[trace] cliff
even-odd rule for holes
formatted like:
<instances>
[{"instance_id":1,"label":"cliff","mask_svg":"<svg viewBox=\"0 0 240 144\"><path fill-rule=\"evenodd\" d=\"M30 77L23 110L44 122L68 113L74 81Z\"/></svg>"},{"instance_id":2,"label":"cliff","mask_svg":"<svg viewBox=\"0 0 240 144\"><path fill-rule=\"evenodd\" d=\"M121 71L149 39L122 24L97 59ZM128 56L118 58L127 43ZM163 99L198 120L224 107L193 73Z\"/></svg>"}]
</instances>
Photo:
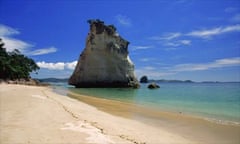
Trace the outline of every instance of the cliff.
<instances>
[{"instance_id":1,"label":"cliff","mask_svg":"<svg viewBox=\"0 0 240 144\"><path fill-rule=\"evenodd\" d=\"M89 20L88 22L90 25L90 31L87 36L85 49L83 51L80 55L77 65L72 75L69 80L69 84L78 87L138 87L139 84L134 74L134 64L130 59L128 55L128 48L129 42L124 39L116 32L116 28L112 25L105 25L103 21L97 20Z\"/></svg>"}]
</instances>

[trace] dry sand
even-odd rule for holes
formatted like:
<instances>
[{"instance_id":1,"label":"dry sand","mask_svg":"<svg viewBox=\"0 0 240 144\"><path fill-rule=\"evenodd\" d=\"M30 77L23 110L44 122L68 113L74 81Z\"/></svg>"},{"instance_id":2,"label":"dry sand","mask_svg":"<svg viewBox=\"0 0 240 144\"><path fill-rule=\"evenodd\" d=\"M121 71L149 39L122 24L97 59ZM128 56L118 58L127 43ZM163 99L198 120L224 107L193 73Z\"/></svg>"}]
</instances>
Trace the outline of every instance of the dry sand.
<instances>
[{"instance_id":1,"label":"dry sand","mask_svg":"<svg viewBox=\"0 0 240 144\"><path fill-rule=\"evenodd\" d=\"M208 139L193 139L181 134L179 128L174 131L174 127L170 130L165 127L160 125L156 126L131 119L126 116L121 117L117 115L113 115L105 112L107 107L101 109L98 105L98 109L85 103L79 101L71 98L54 93L51 88L19 85L14 85L0 84L0 143L3 144L7 143L11 144L18 143L37 143L41 144L46 143L52 144L65 143L71 144L94 143L105 144L112 143L151 143L184 144L207 143L213 143L213 141L208 141ZM237 140L232 141L222 141L223 143L230 142L237 142ZM184 121L183 118L180 117L179 121ZM172 123L176 123L176 121L171 121ZM177 127L181 126L177 123ZM191 132L194 133L194 128ZM177 119L176 117L171 120Z\"/></svg>"}]
</instances>

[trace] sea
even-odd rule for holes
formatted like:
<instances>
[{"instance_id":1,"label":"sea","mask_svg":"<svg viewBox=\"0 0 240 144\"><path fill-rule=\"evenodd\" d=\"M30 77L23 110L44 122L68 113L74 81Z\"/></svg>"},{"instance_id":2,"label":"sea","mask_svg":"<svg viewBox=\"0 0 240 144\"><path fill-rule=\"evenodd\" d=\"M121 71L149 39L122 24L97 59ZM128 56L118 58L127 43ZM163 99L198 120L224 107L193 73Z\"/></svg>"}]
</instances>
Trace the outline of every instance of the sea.
<instances>
[{"instance_id":1,"label":"sea","mask_svg":"<svg viewBox=\"0 0 240 144\"><path fill-rule=\"evenodd\" d=\"M158 89L148 89L147 86L149 84L141 84L141 87L139 89L125 88L75 88L70 86L66 83L51 83L54 88L54 91L67 96L68 90L76 94L82 94L87 96L113 100L129 103L136 104L144 107L153 108L157 110L172 112L183 113L189 115L220 122L225 122L229 123L240 124L240 82L225 82L193 83L184 83L164 82L162 83L158 83L161 87Z\"/></svg>"}]
</instances>

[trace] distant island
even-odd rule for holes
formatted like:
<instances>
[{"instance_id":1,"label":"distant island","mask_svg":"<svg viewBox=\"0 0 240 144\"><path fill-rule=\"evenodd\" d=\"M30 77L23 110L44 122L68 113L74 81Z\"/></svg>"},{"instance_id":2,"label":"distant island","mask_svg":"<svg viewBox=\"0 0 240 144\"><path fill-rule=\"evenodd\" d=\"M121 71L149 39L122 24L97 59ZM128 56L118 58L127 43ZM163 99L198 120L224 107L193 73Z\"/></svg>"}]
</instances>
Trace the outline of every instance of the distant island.
<instances>
[{"instance_id":1,"label":"distant island","mask_svg":"<svg viewBox=\"0 0 240 144\"><path fill-rule=\"evenodd\" d=\"M62 83L66 82L67 83L69 79L70 78L45 78L41 79L36 79L39 81L43 83L53 82L57 82L55 83L60 82L64 82Z\"/></svg>"},{"instance_id":2,"label":"distant island","mask_svg":"<svg viewBox=\"0 0 240 144\"><path fill-rule=\"evenodd\" d=\"M153 80L148 80L148 83L154 82L159 83L240 83L240 82L236 81L229 81L225 82L219 81L204 81L198 82L190 80L168 80L164 79L156 80L151 79Z\"/></svg>"},{"instance_id":3,"label":"distant island","mask_svg":"<svg viewBox=\"0 0 240 144\"><path fill-rule=\"evenodd\" d=\"M171 80L161 79L159 80L148 80L148 83L154 82L159 83L164 83L162 82L169 83L197 83L191 80Z\"/></svg>"}]
</instances>

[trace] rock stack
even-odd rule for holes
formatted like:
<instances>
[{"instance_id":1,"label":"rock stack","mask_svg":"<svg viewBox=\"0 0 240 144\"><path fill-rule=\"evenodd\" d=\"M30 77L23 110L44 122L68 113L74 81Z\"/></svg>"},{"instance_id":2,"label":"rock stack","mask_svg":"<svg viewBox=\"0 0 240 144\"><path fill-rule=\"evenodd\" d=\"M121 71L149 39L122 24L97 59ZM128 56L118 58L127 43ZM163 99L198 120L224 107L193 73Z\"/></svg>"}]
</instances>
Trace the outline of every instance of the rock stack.
<instances>
[{"instance_id":1,"label":"rock stack","mask_svg":"<svg viewBox=\"0 0 240 144\"><path fill-rule=\"evenodd\" d=\"M128 48L129 42L124 39L116 32L116 28L112 25L105 25L103 21L99 20L87 20L90 25L90 31L87 36L85 49L83 51L80 55L80 57L73 73L69 80L69 84L78 87L138 87L139 84L134 74L134 65L130 59L128 55Z\"/></svg>"}]
</instances>

